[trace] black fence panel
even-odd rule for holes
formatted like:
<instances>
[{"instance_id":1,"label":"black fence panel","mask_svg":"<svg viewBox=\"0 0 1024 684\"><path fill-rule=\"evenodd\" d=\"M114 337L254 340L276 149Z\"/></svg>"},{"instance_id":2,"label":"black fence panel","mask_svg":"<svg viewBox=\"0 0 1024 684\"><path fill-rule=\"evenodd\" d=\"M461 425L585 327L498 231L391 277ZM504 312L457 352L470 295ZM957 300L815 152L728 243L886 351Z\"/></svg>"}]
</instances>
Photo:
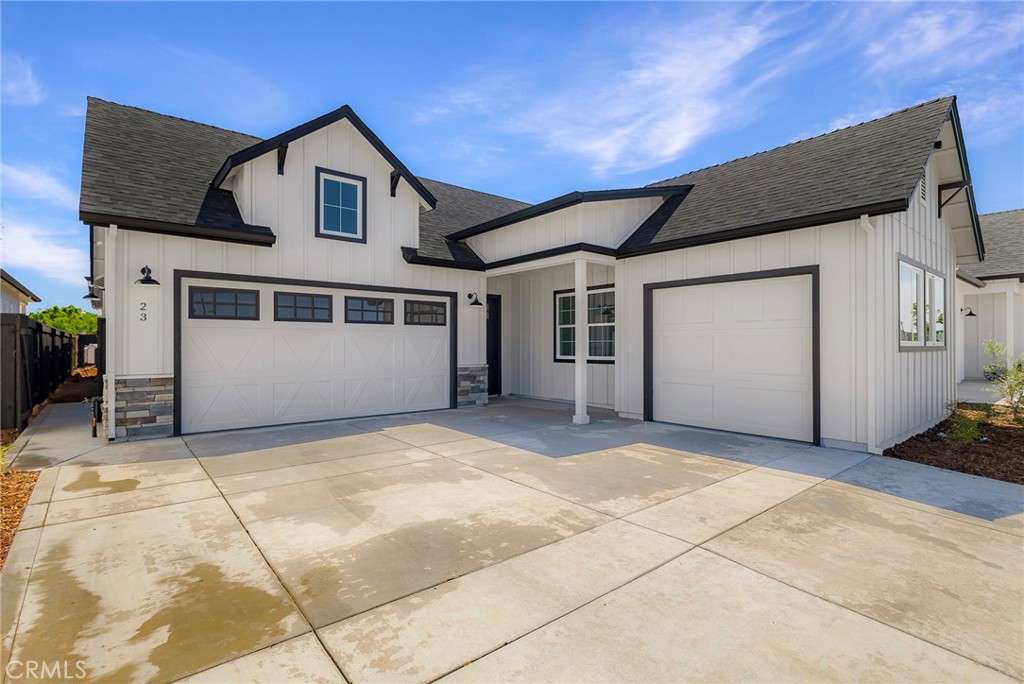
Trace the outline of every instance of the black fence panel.
<instances>
[{"instance_id":1,"label":"black fence panel","mask_svg":"<svg viewBox=\"0 0 1024 684\"><path fill-rule=\"evenodd\" d=\"M0 314L0 427L23 429L34 407L44 401L71 373L76 364L75 344L76 335L43 325L23 314Z\"/></svg>"}]
</instances>

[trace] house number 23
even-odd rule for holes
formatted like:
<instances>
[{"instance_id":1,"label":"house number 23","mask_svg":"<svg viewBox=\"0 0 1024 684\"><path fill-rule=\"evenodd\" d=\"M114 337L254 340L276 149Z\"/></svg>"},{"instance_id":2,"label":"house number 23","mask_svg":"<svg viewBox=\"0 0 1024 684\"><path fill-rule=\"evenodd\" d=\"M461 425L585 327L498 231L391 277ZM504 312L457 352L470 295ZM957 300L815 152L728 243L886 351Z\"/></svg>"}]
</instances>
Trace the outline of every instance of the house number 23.
<instances>
[{"instance_id":1,"label":"house number 23","mask_svg":"<svg viewBox=\"0 0 1024 684\"><path fill-rule=\"evenodd\" d=\"M147 302L140 302L139 307L139 321L147 321Z\"/></svg>"}]
</instances>

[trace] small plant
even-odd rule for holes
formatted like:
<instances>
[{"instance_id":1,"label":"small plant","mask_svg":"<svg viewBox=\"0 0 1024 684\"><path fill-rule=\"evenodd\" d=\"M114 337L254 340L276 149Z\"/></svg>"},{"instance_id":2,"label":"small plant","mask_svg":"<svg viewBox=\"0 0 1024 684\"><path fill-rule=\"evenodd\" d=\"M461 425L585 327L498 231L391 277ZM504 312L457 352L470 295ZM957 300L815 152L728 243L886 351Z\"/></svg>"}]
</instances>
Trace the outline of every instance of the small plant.
<instances>
[{"instance_id":1,"label":"small plant","mask_svg":"<svg viewBox=\"0 0 1024 684\"><path fill-rule=\"evenodd\" d=\"M1007 354L1006 347L992 339L988 339L985 344L985 352L991 358L991 363L986 365L982 369L985 379L990 381L994 381L1005 375L1007 371Z\"/></svg>"},{"instance_id":2,"label":"small plant","mask_svg":"<svg viewBox=\"0 0 1024 684\"><path fill-rule=\"evenodd\" d=\"M948 419L946 437L951 441L958 443L967 443L978 441L981 437L981 431L979 421L968 416L964 413L955 409Z\"/></svg>"},{"instance_id":3,"label":"small plant","mask_svg":"<svg viewBox=\"0 0 1024 684\"><path fill-rule=\"evenodd\" d=\"M0 476L5 475L7 472L8 464L7 453L11 446L10 444L2 444L0 447Z\"/></svg>"},{"instance_id":4,"label":"small plant","mask_svg":"<svg viewBox=\"0 0 1024 684\"><path fill-rule=\"evenodd\" d=\"M1012 412L1015 421L1019 422L1024 414L1024 355L1015 358L1011 357L1007 358L1007 363L1001 376L993 380L994 387L992 391L1001 396Z\"/></svg>"}]
</instances>

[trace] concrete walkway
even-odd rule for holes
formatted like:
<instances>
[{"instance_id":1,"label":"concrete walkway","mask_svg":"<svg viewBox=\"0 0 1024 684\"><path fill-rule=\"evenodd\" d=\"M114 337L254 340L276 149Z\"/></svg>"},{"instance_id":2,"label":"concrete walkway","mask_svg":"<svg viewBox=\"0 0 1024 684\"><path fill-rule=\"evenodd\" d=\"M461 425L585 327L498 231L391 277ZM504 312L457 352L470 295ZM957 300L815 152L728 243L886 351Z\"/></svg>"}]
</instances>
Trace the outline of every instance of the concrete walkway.
<instances>
[{"instance_id":1,"label":"concrete walkway","mask_svg":"<svg viewBox=\"0 0 1024 684\"><path fill-rule=\"evenodd\" d=\"M568 407L544 402L500 401L488 408L204 435L98 447L78 406L49 406L15 448L17 466L46 465L0 581L3 651L10 681L20 681L26 662L61 663L74 674L79 663L90 681L224 682L517 681L1012 681L1024 677L1024 488L891 459L772 440L626 421L599 412L591 426L567 426Z\"/></svg>"},{"instance_id":2,"label":"concrete walkway","mask_svg":"<svg viewBox=\"0 0 1024 684\"><path fill-rule=\"evenodd\" d=\"M1006 405L1006 401L1002 399L1000 395L994 392L994 383L984 380L964 380L957 384L957 401L963 402Z\"/></svg>"}]
</instances>

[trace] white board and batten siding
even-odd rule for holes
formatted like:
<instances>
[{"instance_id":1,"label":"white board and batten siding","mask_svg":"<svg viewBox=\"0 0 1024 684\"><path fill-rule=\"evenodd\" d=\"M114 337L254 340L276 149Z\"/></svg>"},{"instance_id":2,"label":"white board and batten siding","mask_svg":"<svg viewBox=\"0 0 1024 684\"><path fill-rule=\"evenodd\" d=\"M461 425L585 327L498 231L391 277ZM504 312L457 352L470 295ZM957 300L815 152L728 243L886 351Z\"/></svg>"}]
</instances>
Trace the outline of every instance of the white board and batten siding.
<instances>
[{"instance_id":1,"label":"white board and batten siding","mask_svg":"<svg viewBox=\"0 0 1024 684\"><path fill-rule=\"evenodd\" d=\"M374 285L458 293L458 332L458 364L470 365L486 363L483 312L466 308L466 294L486 291L485 280L479 272L410 265L403 260L400 247L417 245L420 198L405 181L399 183L396 197L390 197L390 166L344 119L290 144L284 174L278 176L276 151L243 165L231 178L244 220L273 228L278 242L269 248L123 230L118 232L116 244L124 287L115 290L114 316L125 324L118 324L114 371L119 377L173 375L173 274L175 269L352 284ZM315 166L367 177L367 244L319 238L314 235ZM149 265L160 287L132 286L142 265ZM139 319L141 298L145 296L149 314L144 322Z\"/></svg>"},{"instance_id":2,"label":"white board and batten siding","mask_svg":"<svg viewBox=\"0 0 1024 684\"><path fill-rule=\"evenodd\" d=\"M538 398L570 401L574 399L575 365L571 362L555 362L554 292L574 288L574 268L571 264L521 273L494 277L488 279L488 293L502 296L502 373L502 388L504 393ZM611 408L615 405L615 364L589 363L587 367L588 377L588 405ZM613 283L614 267L595 264L588 264L588 282L591 286ZM617 335L622 335L622 327L617 325ZM617 303L617 316L623 311Z\"/></svg>"},{"instance_id":3,"label":"white board and batten siding","mask_svg":"<svg viewBox=\"0 0 1024 684\"><path fill-rule=\"evenodd\" d=\"M928 202L912 201L909 211L872 217L873 235L862 228L858 220L624 259L616 265L618 341L616 409L625 415L643 415L643 284L814 265L820 266L820 359L821 433L823 443L881 450L937 423L947 415L946 405L955 395L954 343L959 317L952 308L955 267L951 231L937 216L937 209L930 196ZM942 351L900 351L897 338L898 254L911 258L945 275L947 347Z\"/></svg>"},{"instance_id":4,"label":"white board and batten siding","mask_svg":"<svg viewBox=\"0 0 1024 684\"><path fill-rule=\"evenodd\" d=\"M664 201L659 197L653 197L583 203L472 237L465 240L483 260L489 263L559 247L581 243L585 243L614 248L626 239Z\"/></svg>"}]
</instances>

